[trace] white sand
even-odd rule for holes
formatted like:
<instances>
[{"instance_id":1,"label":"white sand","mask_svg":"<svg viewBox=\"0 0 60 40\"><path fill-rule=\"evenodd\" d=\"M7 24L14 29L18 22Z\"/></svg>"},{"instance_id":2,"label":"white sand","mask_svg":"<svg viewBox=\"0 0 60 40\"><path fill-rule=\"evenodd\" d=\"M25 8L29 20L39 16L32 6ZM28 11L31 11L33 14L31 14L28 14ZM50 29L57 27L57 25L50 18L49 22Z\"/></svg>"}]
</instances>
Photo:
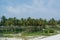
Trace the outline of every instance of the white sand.
<instances>
[{"instance_id":1,"label":"white sand","mask_svg":"<svg viewBox=\"0 0 60 40\"><path fill-rule=\"evenodd\" d=\"M36 37L28 40L60 40L60 34L57 35L52 36L44 38L43 37L45 36L40 37ZM22 38L1 38L0 36L0 40L22 40Z\"/></svg>"},{"instance_id":2,"label":"white sand","mask_svg":"<svg viewBox=\"0 0 60 40\"><path fill-rule=\"evenodd\" d=\"M59 34L57 35L56 35L44 38L41 39L41 37L35 38L32 40L60 40L60 34Z\"/></svg>"},{"instance_id":3,"label":"white sand","mask_svg":"<svg viewBox=\"0 0 60 40\"><path fill-rule=\"evenodd\" d=\"M0 38L0 40L23 40L20 38Z\"/></svg>"},{"instance_id":4,"label":"white sand","mask_svg":"<svg viewBox=\"0 0 60 40\"><path fill-rule=\"evenodd\" d=\"M40 40L60 40L60 34L52 36L51 36ZM37 38L37 40L38 40L38 39Z\"/></svg>"},{"instance_id":5,"label":"white sand","mask_svg":"<svg viewBox=\"0 0 60 40\"><path fill-rule=\"evenodd\" d=\"M42 37L33 38L33 40L60 40L60 34L56 35L44 38ZM32 39L31 38L31 40L32 40Z\"/></svg>"}]
</instances>

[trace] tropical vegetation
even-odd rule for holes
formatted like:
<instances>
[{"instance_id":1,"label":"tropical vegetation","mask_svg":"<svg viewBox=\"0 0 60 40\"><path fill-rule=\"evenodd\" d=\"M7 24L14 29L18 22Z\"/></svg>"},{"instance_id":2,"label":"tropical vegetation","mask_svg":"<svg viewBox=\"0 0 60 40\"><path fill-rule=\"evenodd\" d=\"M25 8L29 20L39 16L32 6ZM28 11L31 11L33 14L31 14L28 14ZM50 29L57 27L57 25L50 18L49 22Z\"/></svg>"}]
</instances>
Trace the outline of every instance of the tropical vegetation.
<instances>
[{"instance_id":1,"label":"tropical vegetation","mask_svg":"<svg viewBox=\"0 0 60 40\"><path fill-rule=\"evenodd\" d=\"M4 17L6 16L2 16L0 20L0 33L7 34L13 33L11 34L19 33L23 33L23 32L27 34L27 33L31 35L30 33L34 34L32 33L38 34L44 35L42 34L46 33L45 34L53 33L60 32L60 20L56 20L53 18L49 19L51 20L41 19L43 18L35 19L30 17L26 18L17 19L16 17L12 18L11 17L9 18ZM37 32L38 33L36 33L36 32Z\"/></svg>"}]
</instances>

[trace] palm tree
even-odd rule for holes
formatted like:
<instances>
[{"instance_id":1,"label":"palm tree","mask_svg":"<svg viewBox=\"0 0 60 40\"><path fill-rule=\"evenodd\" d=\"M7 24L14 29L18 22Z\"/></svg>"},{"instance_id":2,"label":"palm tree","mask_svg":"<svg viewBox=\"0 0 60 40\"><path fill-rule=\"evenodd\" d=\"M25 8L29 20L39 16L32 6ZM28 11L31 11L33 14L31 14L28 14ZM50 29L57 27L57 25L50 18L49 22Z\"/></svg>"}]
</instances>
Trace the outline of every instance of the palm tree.
<instances>
[{"instance_id":1,"label":"palm tree","mask_svg":"<svg viewBox=\"0 0 60 40\"><path fill-rule=\"evenodd\" d=\"M1 25L4 26L5 26L5 24L6 20L7 20L5 16L2 16L1 19Z\"/></svg>"},{"instance_id":2,"label":"palm tree","mask_svg":"<svg viewBox=\"0 0 60 40\"><path fill-rule=\"evenodd\" d=\"M57 21L53 18L49 20L48 24L53 26L57 25Z\"/></svg>"},{"instance_id":3,"label":"palm tree","mask_svg":"<svg viewBox=\"0 0 60 40\"><path fill-rule=\"evenodd\" d=\"M58 20L58 25L60 25L60 20Z\"/></svg>"}]
</instances>

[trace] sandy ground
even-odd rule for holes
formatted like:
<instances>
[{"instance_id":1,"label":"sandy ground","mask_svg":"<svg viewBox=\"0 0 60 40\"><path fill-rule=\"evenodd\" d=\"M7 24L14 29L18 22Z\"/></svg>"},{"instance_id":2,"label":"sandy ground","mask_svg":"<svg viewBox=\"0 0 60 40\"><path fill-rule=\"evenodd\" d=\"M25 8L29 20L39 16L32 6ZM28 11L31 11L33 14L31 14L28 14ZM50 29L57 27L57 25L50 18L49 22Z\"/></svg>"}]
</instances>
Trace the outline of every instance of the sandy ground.
<instances>
[{"instance_id":1,"label":"sandy ground","mask_svg":"<svg viewBox=\"0 0 60 40\"><path fill-rule=\"evenodd\" d=\"M42 39L38 37L39 38L35 38L32 40L60 40L60 34L52 36L49 37L43 38Z\"/></svg>"},{"instance_id":2,"label":"sandy ground","mask_svg":"<svg viewBox=\"0 0 60 40\"><path fill-rule=\"evenodd\" d=\"M60 40L60 34L44 38L44 36L41 37L36 37L36 38L29 39L29 40ZM0 37L0 40L22 40L22 38L2 38ZM27 40L28 40L28 39Z\"/></svg>"},{"instance_id":3,"label":"sandy ground","mask_svg":"<svg viewBox=\"0 0 60 40\"><path fill-rule=\"evenodd\" d=\"M20 38L0 38L0 40L23 40Z\"/></svg>"},{"instance_id":4,"label":"sandy ground","mask_svg":"<svg viewBox=\"0 0 60 40\"><path fill-rule=\"evenodd\" d=\"M40 40L60 40L60 34L52 36L42 39Z\"/></svg>"}]
</instances>

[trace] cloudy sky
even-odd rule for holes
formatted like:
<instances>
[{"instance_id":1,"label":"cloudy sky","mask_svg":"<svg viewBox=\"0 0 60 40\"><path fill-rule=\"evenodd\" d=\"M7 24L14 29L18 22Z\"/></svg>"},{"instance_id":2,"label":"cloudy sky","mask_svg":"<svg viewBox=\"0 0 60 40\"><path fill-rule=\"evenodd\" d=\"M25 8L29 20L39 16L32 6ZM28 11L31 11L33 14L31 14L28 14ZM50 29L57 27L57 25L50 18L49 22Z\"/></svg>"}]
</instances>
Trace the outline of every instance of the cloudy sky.
<instances>
[{"instance_id":1,"label":"cloudy sky","mask_svg":"<svg viewBox=\"0 0 60 40\"><path fill-rule=\"evenodd\" d=\"M24 18L30 17L35 18L43 18L50 19L51 18L60 19L60 0L0 0L0 17L3 15L7 17L11 17Z\"/></svg>"}]
</instances>

